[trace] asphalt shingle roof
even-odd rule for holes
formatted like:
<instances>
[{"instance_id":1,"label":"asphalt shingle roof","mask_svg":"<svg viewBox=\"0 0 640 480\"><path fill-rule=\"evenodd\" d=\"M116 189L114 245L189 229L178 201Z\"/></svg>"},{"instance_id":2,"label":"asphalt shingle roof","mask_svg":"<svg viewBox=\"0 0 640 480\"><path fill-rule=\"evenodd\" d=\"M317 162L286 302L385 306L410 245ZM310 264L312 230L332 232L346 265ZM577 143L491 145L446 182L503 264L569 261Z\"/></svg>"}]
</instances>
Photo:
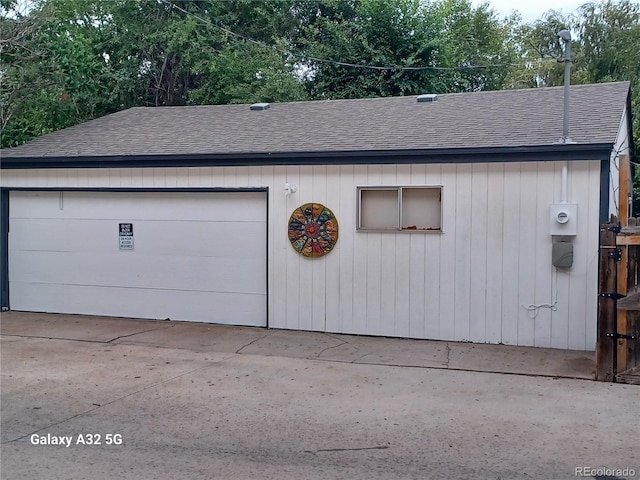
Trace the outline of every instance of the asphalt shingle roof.
<instances>
[{"instance_id":1,"label":"asphalt shingle roof","mask_svg":"<svg viewBox=\"0 0 640 480\"><path fill-rule=\"evenodd\" d=\"M277 103L263 111L250 110L247 105L230 105L132 108L40 137L24 145L0 151L4 157L69 157L163 155L369 151L428 149L539 146L557 144L562 135L563 107L563 87L438 95L435 103L418 103L415 96L365 99ZM578 144L614 143L626 105L629 88L629 82L571 86L569 136Z\"/></svg>"}]
</instances>

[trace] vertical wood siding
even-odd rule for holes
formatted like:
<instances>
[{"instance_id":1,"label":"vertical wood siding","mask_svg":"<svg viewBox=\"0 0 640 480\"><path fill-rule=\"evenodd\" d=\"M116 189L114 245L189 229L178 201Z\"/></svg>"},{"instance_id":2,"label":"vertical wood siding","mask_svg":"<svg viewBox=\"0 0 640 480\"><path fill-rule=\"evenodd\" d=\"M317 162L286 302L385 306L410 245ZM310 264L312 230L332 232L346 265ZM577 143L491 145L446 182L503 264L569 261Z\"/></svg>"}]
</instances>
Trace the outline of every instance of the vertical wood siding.
<instances>
[{"instance_id":1,"label":"vertical wood siding","mask_svg":"<svg viewBox=\"0 0 640 480\"><path fill-rule=\"evenodd\" d=\"M619 188L619 155L630 155L631 135L627 128L629 117L629 113L626 108L622 117L616 140L614 144L609 163L611 174L609 180L609 215L614 215L618 216L619 210L618 200ZM628 187L632 190L633 186L631 185Z\"/></svg>"},{"instance_id":2,"label":"vertical wood siding","mask_svg":"<svg viewBox=\"0 0 640 480\"><path fill-rule=\"evenodd\" d=\"M3 170L3 187L269 187L269 226L269 321L270 327L389 336L526 345L584 350L593 350L596 338L597 270L600 162L569 162L569 201L578 204L578 232L574 244L574 263L571 269L557 271L551 264L552 239L549 233L549 204L560 201L561 162L418 165L373 165L113 169ZM356 231L356 187L377 185L443 185L443 233L368 233ZM334 211L339 223L339 239L334 251L325 257L312 260L299 256L287 239L287 221L295 208L307 202L322 203ZM285 197L284 182L297 184L298 192Z\"/></svg>"}]
</instances>

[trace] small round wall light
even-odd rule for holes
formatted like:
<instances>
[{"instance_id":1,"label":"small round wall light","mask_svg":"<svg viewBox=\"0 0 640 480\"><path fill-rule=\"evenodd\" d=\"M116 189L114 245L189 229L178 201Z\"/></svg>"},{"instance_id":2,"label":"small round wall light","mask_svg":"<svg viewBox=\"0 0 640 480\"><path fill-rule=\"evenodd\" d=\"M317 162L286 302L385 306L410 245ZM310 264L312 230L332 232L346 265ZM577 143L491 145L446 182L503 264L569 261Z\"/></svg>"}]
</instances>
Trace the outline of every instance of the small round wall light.
<instances>
[{"instance_id":1,"label":"small round wall light","mask_svg":"<svg viewBox=\"0 0 640 480\"><path fill-rule=\"evenodd\" d=\"M337 242L338 236L338 223L332 211L323 205L318 203L307 203L294 210L289 220L288 227L288 237L293 247L297 252L306 257L312 258L324 256L332 250Z\"/></svg>"}]
</instances>

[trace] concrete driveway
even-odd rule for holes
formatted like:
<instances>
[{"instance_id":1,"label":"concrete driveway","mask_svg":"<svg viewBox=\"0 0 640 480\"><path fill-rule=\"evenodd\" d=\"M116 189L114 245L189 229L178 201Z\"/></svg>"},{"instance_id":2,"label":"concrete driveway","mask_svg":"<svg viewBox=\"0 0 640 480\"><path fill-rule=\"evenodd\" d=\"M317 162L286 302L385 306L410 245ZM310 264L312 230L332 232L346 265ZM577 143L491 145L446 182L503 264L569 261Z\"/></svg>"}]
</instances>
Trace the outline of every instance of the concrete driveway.
<instances>
[{"instance_id":1,"label":"concrete driveway","mask_svg":"<svg viewBox=\"0 0 640 480\"><path fill-rule=\"evenodd\" d=\"M576 478L576 467L589 478L599 473L625 478L640 478L638 447L640 443L640 387L589 381L589 354L492 346L385 339L90 317L10 313L2 314L1 389L1 478L12 479L175 479L405 479L449 479Z\"/></svg>"}]
</instances>

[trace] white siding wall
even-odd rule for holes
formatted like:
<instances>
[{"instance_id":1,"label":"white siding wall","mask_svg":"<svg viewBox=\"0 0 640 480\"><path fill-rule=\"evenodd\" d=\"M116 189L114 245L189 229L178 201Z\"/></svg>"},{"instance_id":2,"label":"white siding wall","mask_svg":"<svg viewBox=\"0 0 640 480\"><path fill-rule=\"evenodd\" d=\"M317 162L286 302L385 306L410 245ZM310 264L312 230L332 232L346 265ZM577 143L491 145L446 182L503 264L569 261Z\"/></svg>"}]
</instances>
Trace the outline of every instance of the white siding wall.
<instances>
[{"instance_id":1,"label":"white siding wall","mask_svg":"<svg viewBox=\"0 0 640 480\"><path fill-rule=\"evenodd\" d=\"M561 163L508 163L441 165L368 165L270 167L106 169L3 171L2 186L27 187L269 187L269 323L271 327L349 333L525 345L586 350L594 350L596 338L597 274L600 162L569 162L569 201L578 204L578 233L574 240L574 265L569 271L556 271L551 264L551 237L549 233L549 204L560 201ZM443 233L373 233L355 232L356 187L367 185L443 185ZM294 251L287 238L287 222L293 210L305 202L321 202L334 211L339 223L339 240L333 252L319 259L305 259ZM284 182L297 184L298 192L285 197ZM525 310L526 305L555 304L554 309L542 307L536 313Z\"/></svg>"},{"instance_id":2,"label":"white siding wall","mask_svg":"<svg viewBox=\"0 0 640 480\"><path fill-rule=\"evenodd\" d=\"M619 201L618 197L619 193L619 155L630 155L630 135L627 128L628 122L628 112L626 108L622 117L618 133L611 156L610 163L609 194L609 213L618 216L619 210ZM633 192L633 177L630 178L629 192ZM629 208L630 215L633 209Z\"/></svg>"}]
</instances>

